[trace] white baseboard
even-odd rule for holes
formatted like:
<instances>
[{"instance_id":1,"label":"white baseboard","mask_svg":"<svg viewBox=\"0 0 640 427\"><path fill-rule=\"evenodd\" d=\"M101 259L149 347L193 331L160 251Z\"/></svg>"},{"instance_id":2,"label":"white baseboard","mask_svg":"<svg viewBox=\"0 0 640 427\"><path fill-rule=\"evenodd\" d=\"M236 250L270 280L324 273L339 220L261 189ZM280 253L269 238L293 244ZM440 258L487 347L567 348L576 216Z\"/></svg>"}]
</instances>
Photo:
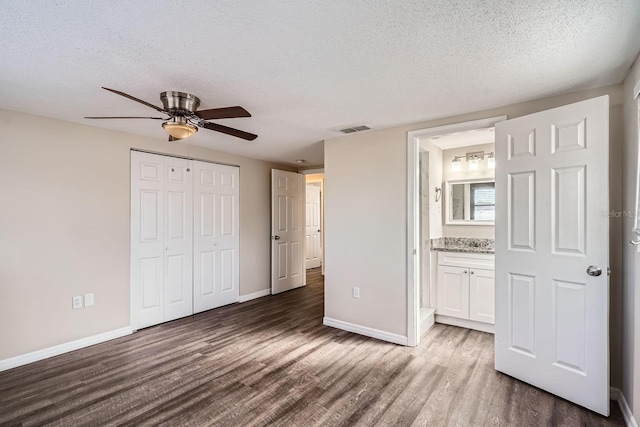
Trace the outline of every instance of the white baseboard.
<instances>
[{"instance_id":1,"label":"white baseboard","mask_svg":"<svg viewBox=\"0 0 640 427\"><path fill-rule=\"evenodd\" d=\"M610 389L610 399L617 401L623 415L625 422L628 427L639 427L628 404L622 391L616 388L612 387Z\"/></svg>"},{"instance_id":2,"label":"white baseboard","mask_svg":"<svg viewBox=\"0 0 640 427\"><path fill-rule=\"evenodd\" d=\"M323 317L323 323L324 325L336 328L385 341L406 346L408 345L408 337L358 325L334 319L326 317Z\"/></svg>"},{"instance_id":3,"label":"white baseboard","mask_svg":"<svg viewBox=\"0 0 640 427\"><path fill-rule=\"evenodd\" d=\"M435 314L435 323L441 323L476 330L489 333L495 333L495 326L491 324L463 319L461 319L449 316Z\"/></svg>"},{"instance_id":4,"label":"white baseboard","mask_svg":"<svg viewBox=\"0 0 640 427\"><path fill-rule=\"evenodd\" d=\"M430 328L434 325L435 321L435 309L429 308L420 308L420 315L421 319L419 333L421 338L426 335Z\"/></svg>"},{"instance_id":5,"label":"white baseboard","mask_svg":"<svg viewBox=\"0 0 640 427\"><path fill-rule=\"evenodd\" d=\"M110 331L84 338L69 342L50 347L32 352L6 359L0 361L0 371L3 371L34 362L62 354L117 338L131 334L134 330L129 326Z\"/></svg>"},{"instance_id":6,"label":"white baseboard","mask_svg":"<svg viewBox=\"0 0 640 427\"><path fill-rule=\"evenodd\" d=\"M239 298L239 302L241 303L245 302L262 297L266 296L271 295L271 289L266 289L260 291L245 295L241 295Z\"/></svg>"}]
</instances>

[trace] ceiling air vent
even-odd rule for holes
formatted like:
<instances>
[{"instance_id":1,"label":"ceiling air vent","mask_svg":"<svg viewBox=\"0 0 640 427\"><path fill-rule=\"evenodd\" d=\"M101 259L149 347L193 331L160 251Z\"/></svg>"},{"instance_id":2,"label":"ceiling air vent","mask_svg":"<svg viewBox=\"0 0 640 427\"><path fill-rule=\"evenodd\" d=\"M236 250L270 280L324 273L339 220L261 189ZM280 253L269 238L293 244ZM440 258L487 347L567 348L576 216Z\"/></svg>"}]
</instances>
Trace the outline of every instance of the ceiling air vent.
<instances>
[{"instance_id":1,"label":"ceiling air vent","mask_svg":"<svg viewBox=\"0 0 640 427\"><path fill-rule=\"evenodd\" d=\"M356 133L354 132L359 132L371 129L372 128L366 125L360 125L358 126L353 126L341 129L339 129L339 132L341 132L345 134Z\"/></svg>"}]
</instances>

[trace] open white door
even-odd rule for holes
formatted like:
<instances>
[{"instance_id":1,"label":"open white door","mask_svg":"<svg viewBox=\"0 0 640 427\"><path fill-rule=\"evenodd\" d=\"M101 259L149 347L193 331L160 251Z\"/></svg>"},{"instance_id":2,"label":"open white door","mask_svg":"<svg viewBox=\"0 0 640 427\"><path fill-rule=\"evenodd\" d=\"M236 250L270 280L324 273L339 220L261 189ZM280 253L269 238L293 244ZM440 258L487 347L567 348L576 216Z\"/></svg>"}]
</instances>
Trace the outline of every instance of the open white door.
<instances>
[{"instance_id":1,"label":"open white door","mask_svg":"<svg viewBox=\"0 0 640 427\"><path fill-rule=\"evenodd\" d=\"M608 132L609 98L605 96L498 123L496 127L496 292L495 369L604 415L609 415L609 295L607 270L609 262L609 223L606 213L609 207L608 164Z\"/></svg>"},{"instance_id":2,"label":"open white door","mask_svg":"<svg viewBox=\"0 0 640 427\"><path fill-rule=\"evenodd\" d=\"M272 294L279 293L305 285L304 254L304 214L305 182L304 176L301 174L273 169L272 174L272 232L271 236L272 242Z\"/></svg>"},{"instance_id":3,"label":"open white door","mask_svg":"<svg viewBox=\"0 0 640 427\"><path fill-rule=\"evenodd\" d=\"M321 210L320 203L321 191L319 186L306 184L306 208L305 215L306 219L305 240L305 265L306 269L320 267L322 254L321 250L320 225L320 214Z\"/></svg>"}]
</instances>

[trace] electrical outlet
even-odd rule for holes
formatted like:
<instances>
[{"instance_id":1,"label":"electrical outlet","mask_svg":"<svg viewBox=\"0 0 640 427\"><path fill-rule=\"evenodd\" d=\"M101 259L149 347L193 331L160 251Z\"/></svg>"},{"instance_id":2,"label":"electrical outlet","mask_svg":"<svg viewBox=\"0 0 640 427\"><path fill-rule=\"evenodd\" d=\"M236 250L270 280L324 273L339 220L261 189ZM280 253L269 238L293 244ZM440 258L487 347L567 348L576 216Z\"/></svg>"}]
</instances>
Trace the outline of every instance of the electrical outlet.
<instances>
[{"instance_id":1,"label":"electrical outlet","mask_svg":"<svg viewBox=\"0 0 640 427\"><path fill-rule=\"evenodd\" d=\"M353 298L360 298L360 291L359 287L353 287Z\"/></svg>"},{"instance_id":2,"label":"electrical outlet","mask_svg":"<svg viewBox=\"0 0 640 427\"><path fill-rule=\"evenodd\" d=\"M74 309L78 309L83 307L83 297L81 296L74 296L72 299L72 308Z\"/></svg>"},{"instance_id":3,"label":"electrical outlet","mask_svg":"<svg viewBox=\"0 0 640 427\"><path fill-rule=\"evenodd\" d=\"M92 306L95 304L94 299L94 294L92 293L86 293L88 294L84 294L84 306L87 307Z\"/></svg>"}]
</instances>

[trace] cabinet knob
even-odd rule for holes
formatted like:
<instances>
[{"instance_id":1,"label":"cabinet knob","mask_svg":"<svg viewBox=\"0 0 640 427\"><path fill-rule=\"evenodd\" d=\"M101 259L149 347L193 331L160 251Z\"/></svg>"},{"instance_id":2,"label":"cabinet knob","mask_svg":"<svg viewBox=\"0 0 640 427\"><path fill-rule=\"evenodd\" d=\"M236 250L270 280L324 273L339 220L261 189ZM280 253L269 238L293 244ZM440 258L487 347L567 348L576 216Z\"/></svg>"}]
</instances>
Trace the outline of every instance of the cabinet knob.
<instances>
[{"instance_id":1,"label":"cabinet knob","mask_svg":"<svg viewBox=\"0 0 640 427\"><path fill-rule=\"evenodd\" d=\"M472 276L474 273L474 271L471 271Z\"/></svg>"},{"instance_id":2,"label":"cabinet knob","mask_svg":"<svg viewBox=\"0 0 640 427\"><path fill-rule=\"evenodd\" d=\"M465 270L462 272L465 274L469 273Z\"/></svg>"}]
</instances>

